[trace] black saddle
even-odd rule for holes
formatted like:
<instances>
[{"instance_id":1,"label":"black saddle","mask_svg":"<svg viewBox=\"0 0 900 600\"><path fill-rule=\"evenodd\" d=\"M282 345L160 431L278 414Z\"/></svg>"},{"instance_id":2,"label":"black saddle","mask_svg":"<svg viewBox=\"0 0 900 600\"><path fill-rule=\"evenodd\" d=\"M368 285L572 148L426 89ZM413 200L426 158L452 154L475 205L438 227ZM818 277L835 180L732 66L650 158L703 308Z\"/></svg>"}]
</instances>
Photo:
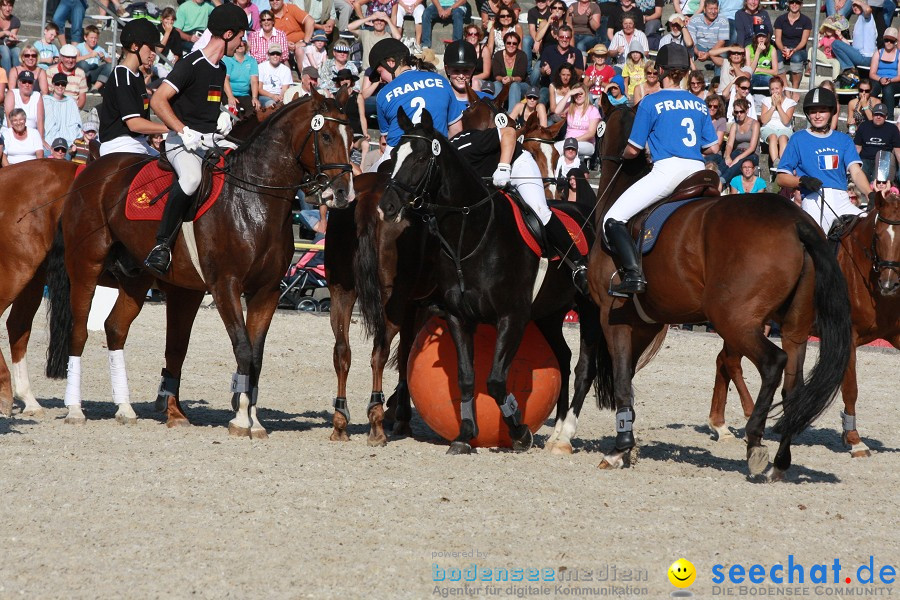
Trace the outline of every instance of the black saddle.
<instances>
[{"instance_id":1,"label":"black saddle","mask_svg":"<svg viewBox=\"0 0 900 600\"><path fill-rule=\"evenodd\" d=\"M513 187L505 191L516 203L522 215L524 226L540 246L542 258L555 258L556 252L546 237L545 228L536 214L532 209L522 198ZM595 239L594 227L583 207L573 202L561 201L547 201L551 210L558 210L565 213L576 221L588 235L588 240Z\"/></svg>"},{"instance_id":2,"label":"black saddle","mask_svg":"<svg viewBox=\"0 0 900 600\"><path fill-rule=\"evenodd\" d=\"M834 242L838 245L841 239L850 233L858 224L861 220L861 215L848 214L837 217L831 226L827 236L829 241Z\"/></svg>"}]
</instances>

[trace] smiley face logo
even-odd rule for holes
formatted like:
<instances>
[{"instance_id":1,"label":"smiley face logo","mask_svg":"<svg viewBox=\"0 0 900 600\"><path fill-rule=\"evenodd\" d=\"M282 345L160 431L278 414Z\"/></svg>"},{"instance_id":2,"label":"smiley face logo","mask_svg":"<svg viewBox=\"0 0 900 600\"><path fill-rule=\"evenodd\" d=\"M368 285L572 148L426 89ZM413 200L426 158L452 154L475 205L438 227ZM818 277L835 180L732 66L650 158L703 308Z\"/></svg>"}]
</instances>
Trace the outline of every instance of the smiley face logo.
<instances>
[{"instance_id":1,"label":"smiley face logo","mask_svg":"<svg viewBox=\"0 0 900 600\"><path fill-rule=\"evenodd\" d=\"M696 570L693 564L683 557L671 564L667 572L668 577L672 585L679 588L686 588L692 585L696 578Z\"/></svg>"}]
</instances>

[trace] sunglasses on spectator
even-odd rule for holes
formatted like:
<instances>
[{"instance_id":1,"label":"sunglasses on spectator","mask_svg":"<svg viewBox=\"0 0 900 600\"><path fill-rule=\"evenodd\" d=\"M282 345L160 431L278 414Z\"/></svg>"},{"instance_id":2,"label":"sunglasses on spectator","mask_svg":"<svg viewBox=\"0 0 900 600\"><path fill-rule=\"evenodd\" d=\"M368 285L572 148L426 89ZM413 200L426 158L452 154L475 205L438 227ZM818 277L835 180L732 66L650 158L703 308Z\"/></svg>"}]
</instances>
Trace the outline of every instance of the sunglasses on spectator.
<instances>
[{"instance_id":1,"label":"sunglasses on spectator","mask_svg":"<svg viewBox=\"0 0 900 600\"><path fill-rule=\"evenodd\" d=\"M740 114L744 114L748 111L736 109L732 111L735 115Z\"/></svg>"},{"instance_id":2,"label":"sunglasses on spectator","mask_svg":"<svg viewBox=\"0 0 900 600\"><path fill-rule=\"evenodd\" d=\"M553 10L565 11L566 9L565 7L561 6L554 6L550 8Z\"/></svg>"},{"instance_id":3,"label":"sunglasses on spectator","mask_svg":"<svg viewBox=\"0 0 900 600\"><path fill-rule=\"evenodd\" d=\"M499 15L498 19L511 19L513 18L512 15L507 14L506 14Z\"/></svg>"},{"instance_id":4,"label":"sunglasses on spectator","mask_svg":"<svg viewBox=\"0 0 900 600\"><path fill-rule=\"evenodd\" d=\"M884 38L884 42L886 43L891 42L889 43L896 44L897 42L898 41L890 38Z\"/></svg>"},{"instance_id":5,"label":"sunglasses on spectator","mask_svg":"<svg viewBox=\"0 0 900 600\"><path fill-rule=\"evenodd\" d=\"M66 150L66 148L60 147L58 148L53 148L52 151L55 152L65 152Z\"/></svg>"},{"instance_id":6,"label":"sunglasses on spectator","mask_svg":"<svg viewBox=\"0 0 900 600\"><path fill-rule=\"evenodd\" d=\"M37 58L38 56L38 54L34 53L29 53L25 54L21 54L20 56L23 58Z\"/></svg>"},{"instance_id":7,"label":"sunglasses on spectator","mask_svg":"<svg viewBox=\"0 0 900 600\"><path fill-rule=\"evenodd\" d=\"M695 85L704 85L705 82L696 81L692 81L691 80L690 85L694 86Z\"/></svg>"},{"instance_id":8,"label":"sunglasses on spectator","mask_svg":"<svg viewBox=\"0 0 900 600\"><path fill-rule=\"evenodd\" d=\"M336 49L333 51L336 55L337 53L348 54L348 51L346 50L339 50Z\"/></svg>"},{"instance_id":9,"label":"sunglasses on spectator","mask_svg":"<svg viewBox=\"0 0 900 600\"><path fill-rule=\"evenodd\" d=\"M744 91L749 91L750 89L750 87L748 86L739 86L739 90L740 89Z\"/></svg>"},{"instance_id":10,"label":"sunglasses on spectator","mask_svg":"<svg viewBox=\"0 0 900 600\"><path fill-rule=\"evenodd\" d=\"M269 52L268 55L271 56L282 56L282 53L280 52Z\"/></svg>"},{"instance_id":11,"label":"sunglasses on spectator","mask_svg":"<svg viewBox=\"0 0 900 600\"><path fill-rule=\"evenodd\" d=\"M561 36L563 35L557 37L558 40L570 40L571 38L571 36Z\"/></svg>"},{"instance_id":12,"label":"sunglasses on spectator","mask_svg":"<svg viewBox=\"0 0 900 600\"><path fill-rule=\"evenodd\" d=\"M32 81L20 80L19 83L19 85L34 85L34 82Z\"/></svg>"},{"instance_id":13,"label":"sunglasses on spectator","mask_svg":"<svg viewBox=\"0 0 900 600\"><path fill-rule=\"evenodd\" d=\"M509 41L504 44L507 46L515 47L518 46L518 42L513 41Z\"/></svg>"},{"instance_id":14,"label":"sunglasses on spectator","mask_svg":"<svg viewBox=\"0 0 900 600\"><path fill-rule=\"evenodd\" d=\"M260 21L263 22L274 22L274 19L272 18L261 18Z\"/></svg>"}]
</instances>

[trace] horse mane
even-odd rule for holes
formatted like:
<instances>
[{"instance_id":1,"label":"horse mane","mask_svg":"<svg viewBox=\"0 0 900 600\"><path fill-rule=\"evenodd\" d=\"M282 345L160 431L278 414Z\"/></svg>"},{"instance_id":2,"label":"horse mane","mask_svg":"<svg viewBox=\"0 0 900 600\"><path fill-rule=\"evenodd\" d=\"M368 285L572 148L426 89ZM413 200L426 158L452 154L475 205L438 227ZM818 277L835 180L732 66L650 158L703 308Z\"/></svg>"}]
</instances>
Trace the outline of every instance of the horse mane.
<instances>
[{"instance_id":1,"label":"horse mane","mask_svg":"<svg viewBox=\"0 0 900 600\"><path fill-rule=\"evenodd\" d=\"M299 110L300 107L307 104L313 100L313 96L309 95L291 102L283 105L274 111L273 114L259 123L245 140L240 143L230 156L236 156L241 154L254 144L256 140L260 137L268 130L270 126L278 123L295 110ZM343 112L334 99L328 97L324 98L325 106Z\"/></svg>"},{"instance_id":2,"label":"horse mane","mask_svg":"<svg viewBox=\"0 0 900 600\"><path fill-rule=\"evenodd\" d=\"M428 130L421 125L417 125L407 133L413 134L413 133L432 137L440 141L442 149L441 154L448 153L452 156L455 163L469 176L467 179L471 179L478 182L483 189L490 194L490 190L484 182L481 177L468 162L464 160L457 149L449 142L448 138L434 129ZM450 177L441 177L441 188L444 192L449 194Z\"/></svg>"}]
</instances>

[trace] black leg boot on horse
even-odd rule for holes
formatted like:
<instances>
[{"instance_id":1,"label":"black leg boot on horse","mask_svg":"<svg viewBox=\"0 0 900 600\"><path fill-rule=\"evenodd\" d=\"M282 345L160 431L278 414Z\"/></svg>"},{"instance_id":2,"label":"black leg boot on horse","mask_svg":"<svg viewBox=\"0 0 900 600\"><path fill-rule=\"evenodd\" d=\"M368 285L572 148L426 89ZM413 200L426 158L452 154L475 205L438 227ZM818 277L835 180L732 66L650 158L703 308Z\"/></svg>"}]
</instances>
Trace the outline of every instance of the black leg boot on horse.
<instances>
[{"instance_id":1,"label":"black leg boot on horse","mask_svg":"<svg viewBox=\"0 0 900 600\"><path fill-rule=\"evenodd\" d=\"M605 222L605 234L608 242L615 255L614 258L617 266L621 272L621 282L610 287L610 294L617 296L627 296L646 292L646 282L644 278L636 246L628 230L626 223L610 219Z\"/></svg>"},{"instance_id":2,"label":"black leg boot on horse","mask_svg":"<svg viewBox=\"0 0 900 600\"><path fill-rule=\"evenodd\" d=\"M157 233L156 241L157 245L151 250L144 263L147 268L156 273L163 275L169 270L172 256L172 247L184 217L190 205L192 196L185 193L176 181L170 192Z\"/></svg>"},{"instance_id":3,"label":"black leg boot on horse","mask_svg":"<svg viewBox=\"0 0 900 600\"><path fill-rule=\"evenodd\" d=\"M586 258L582 255L565 226L554 213L548 222L543 226L551 244L556 247L559 253L572 263L572 279L576 289L584 296L591 297L588 285Z\"/></svg>"}]
</instances>

